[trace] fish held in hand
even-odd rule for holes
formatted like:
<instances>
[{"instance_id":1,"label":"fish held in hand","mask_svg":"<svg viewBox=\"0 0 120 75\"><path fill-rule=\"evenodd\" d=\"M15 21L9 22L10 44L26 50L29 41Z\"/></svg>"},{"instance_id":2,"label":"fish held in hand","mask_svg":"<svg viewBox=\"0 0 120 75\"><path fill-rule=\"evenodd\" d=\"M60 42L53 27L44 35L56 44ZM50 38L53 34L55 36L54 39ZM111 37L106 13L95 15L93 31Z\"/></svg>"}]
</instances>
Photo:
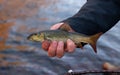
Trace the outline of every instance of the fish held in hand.
<instances>
[{"instance_id":1,"label":"fish held in hand","mask_svg":"<svg viewBox=\"0 0 120 75\"><path fill-rule=\"evenodd\" d=\"M29 38L26 39L33 41L39 42L43 42L44 40L55 41L64 41L62 42L66 43L67 39L71 39L76 45L78 47L82 48L83 46L82 45L83 43L90 44L95 52L97 52L96 47L96 43L98 39L102 33L102 32L96 34L91 36L86 35L75 32L69 32L61 30L44 30L46 31L41 31L38 33L34 33L27 37Z\"/></svg>"}]
</instances>

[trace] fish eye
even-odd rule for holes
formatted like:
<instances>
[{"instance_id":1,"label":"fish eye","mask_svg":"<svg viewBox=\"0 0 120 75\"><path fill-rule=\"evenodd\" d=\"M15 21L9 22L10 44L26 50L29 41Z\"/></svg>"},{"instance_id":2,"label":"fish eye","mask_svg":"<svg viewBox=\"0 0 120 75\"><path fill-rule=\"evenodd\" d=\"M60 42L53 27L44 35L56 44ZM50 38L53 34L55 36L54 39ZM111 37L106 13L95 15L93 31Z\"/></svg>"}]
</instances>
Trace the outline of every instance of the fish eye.
<instances>
[{"instance_id":1,"label":"fish eye","mask_svg":"<svg viewBox=\"0 0 120 75\"><path fill-rule=\"evenodd\" d=\"M35 33L31 35L33 36L33 37L38 35Z\"/></svg>"},{"instance_id":2,"label":"fish eye","mask_svg":"<svg viewBox=\"0 0 120 75\"><path fill-rule=\"evenodd\" d=\"M42 35L40 34L35 33L34 36L36 37L40 37Z\"/></svg>"}]
</instances>

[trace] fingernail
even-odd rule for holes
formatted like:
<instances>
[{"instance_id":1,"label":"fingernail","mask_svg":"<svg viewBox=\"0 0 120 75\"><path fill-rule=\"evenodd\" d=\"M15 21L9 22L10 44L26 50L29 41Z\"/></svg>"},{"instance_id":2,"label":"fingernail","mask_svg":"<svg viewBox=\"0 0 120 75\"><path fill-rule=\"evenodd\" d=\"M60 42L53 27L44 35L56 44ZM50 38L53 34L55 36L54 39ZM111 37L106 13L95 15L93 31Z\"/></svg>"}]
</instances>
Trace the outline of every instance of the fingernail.
<instances>
[{"instance_id":1,"label":"fingernail","mask_svg":"<svg viewBox=\"0 0 120 75\"><path fill-rule=\"evenodd\" d=\"M58 58L62 58L64 56L57 56Z\"/></svg>"},{"instance_id":2,"label":"fingernail","mask_svg":"<svg viewBox=\"0 0 120 75\"><path fill-rule=\"evenodd\" d=\"M74 52L75 49L74 44L72 41L73 40L68 39L69 44L67 45L69 46L68 49L69 49L68 52Z\"/></svg>"}]
</instances>

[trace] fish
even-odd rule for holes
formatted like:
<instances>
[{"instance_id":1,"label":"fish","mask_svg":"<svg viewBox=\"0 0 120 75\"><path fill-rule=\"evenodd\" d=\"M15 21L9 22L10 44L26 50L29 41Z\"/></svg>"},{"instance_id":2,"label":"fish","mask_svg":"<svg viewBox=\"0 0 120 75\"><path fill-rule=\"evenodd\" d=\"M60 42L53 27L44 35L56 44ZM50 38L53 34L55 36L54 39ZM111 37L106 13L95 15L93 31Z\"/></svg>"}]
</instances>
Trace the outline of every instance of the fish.
<instances>
[{"instance_id":1,"label":"fish","mask_svg":"<svg viewBox=\"0 0 120 75\"><path fill-rule=\"evenodd\" d=\"M35 33L30 34L27 38L29 40L35 42L42 42L46 40L51 41L64 41L62 42L66 43L67 39L71 39L75 44L77 47L83 48L83 44L90 44L96 54L97 52L96 47L96 43L98 39L102 34L102 32L98 33L94 35L89 36L89 35L82 34L77 32L70 32L62 30L46 30L42 31Z\"/></svg>"}]
</instances>

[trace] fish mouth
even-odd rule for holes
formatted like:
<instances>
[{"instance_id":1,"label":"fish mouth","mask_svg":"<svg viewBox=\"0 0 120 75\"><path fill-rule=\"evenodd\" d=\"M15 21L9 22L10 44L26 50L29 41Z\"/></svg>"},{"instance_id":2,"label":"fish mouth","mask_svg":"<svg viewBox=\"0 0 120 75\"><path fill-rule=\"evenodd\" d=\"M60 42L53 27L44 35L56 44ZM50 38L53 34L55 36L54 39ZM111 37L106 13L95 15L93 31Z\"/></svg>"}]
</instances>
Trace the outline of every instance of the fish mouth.
<instances>
[{"instance_id":1,"label":"fish mouth","mask_svg":"<svg viewBox=\"0 0 120 75\"><path fill-rule=\"evenodd\" d=\"M27 40L31 40L32 42L33 38L31 37L38 35L35 33L31 34L27 37Z\"/></svg>"},{"instance_id":2,"label":"fish mouth","mask_svg":"<svg viewBox=\"0 0 120 75\"><path fill-rule=\"evenodd\" d=\"M27 39L28 40L32 40L32 36L36 34L32 34L28 36Z\"/></svg>"},{"instance_id":3,"label":"fish mouth","mask_svg":"<svg viewBox=\"0 0 120 75\"><path fill-rule=\"evenodd\" d=\"M30 40L31 36L29 36L28 35L27 40Z\"/></svg>"}]
</instances>

